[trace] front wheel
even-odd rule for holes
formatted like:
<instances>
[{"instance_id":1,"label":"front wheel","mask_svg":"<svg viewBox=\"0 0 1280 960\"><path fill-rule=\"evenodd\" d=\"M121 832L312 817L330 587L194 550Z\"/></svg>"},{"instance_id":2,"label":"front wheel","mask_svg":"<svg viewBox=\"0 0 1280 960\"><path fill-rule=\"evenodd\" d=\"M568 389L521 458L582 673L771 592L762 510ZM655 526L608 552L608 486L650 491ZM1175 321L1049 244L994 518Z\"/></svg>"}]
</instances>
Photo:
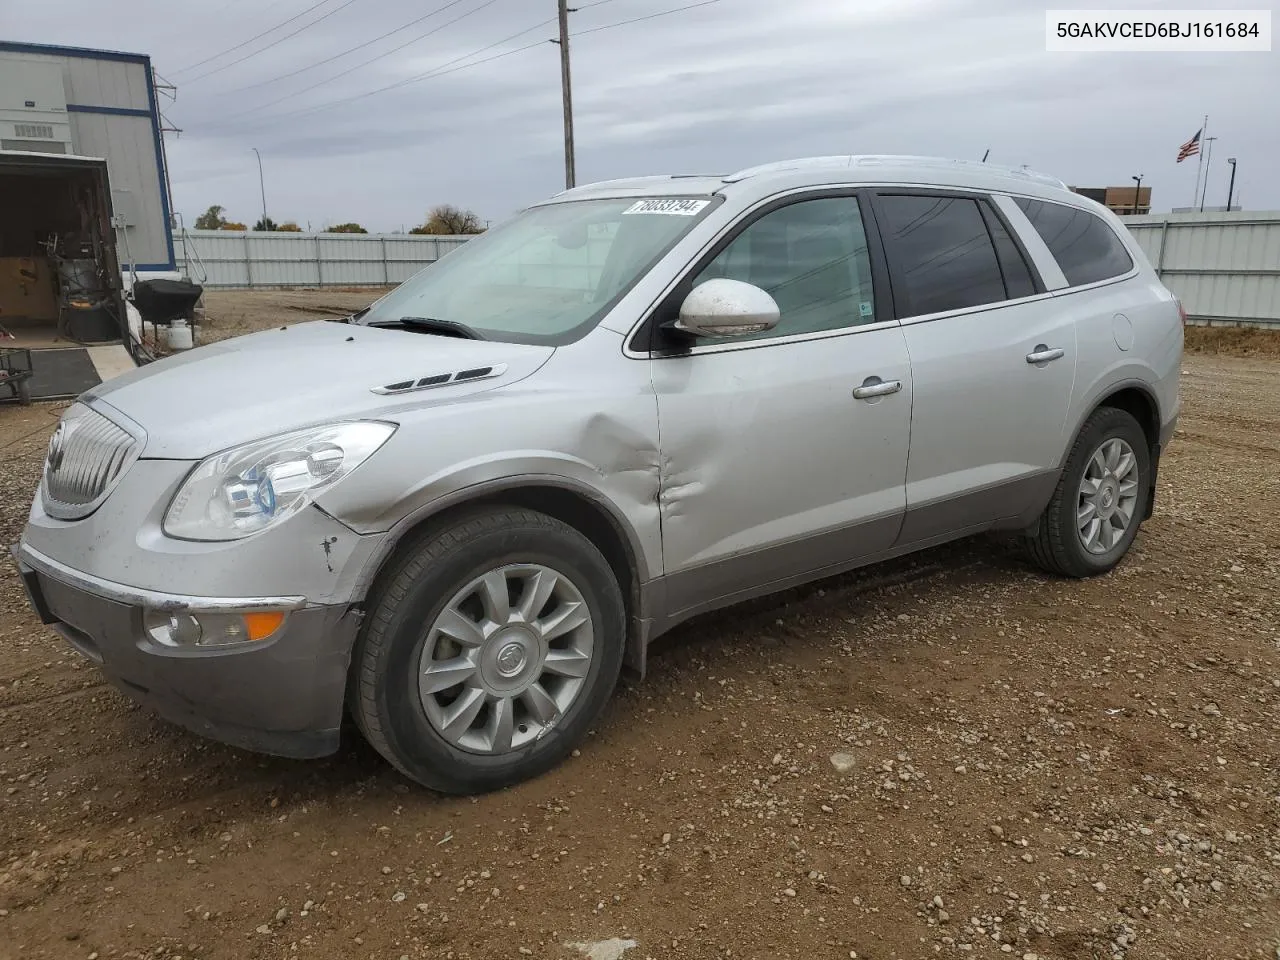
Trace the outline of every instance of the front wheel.
<instances>
[{"instance_id":1,"label":"front wheel","mask_svg":"<svg viewBox=\"0 0 1280 960\"><path fill-rule=\"evenodd\" d=\"M1130 413L1116 408L1102 407L1093 413L1080 431L1051 500L1040 519L1036 534L1029 538L1028 546L1033 559L1047 571L1079 579L1112 570L1128 551L1145 514L1150 493L1151 467L1149 446L1140 425Z\"/></svg>"},{"instance_id":2,"label":"front wheel","mask_svg":"<svg viewBox=\"0 0 1280 960\"><path fill-rule=\"evenodd\" d=\"M352 709L359 727L373 746L398 769L421 784L446 793L477 793L495 789L538 775L560 761L586 733L610 697L621 669L625 624L622 595L608 562L585 536L560 521L529 510L498 508L459 519L410 550L376 592L353 658Z\"/></svg>"}]
</instances>

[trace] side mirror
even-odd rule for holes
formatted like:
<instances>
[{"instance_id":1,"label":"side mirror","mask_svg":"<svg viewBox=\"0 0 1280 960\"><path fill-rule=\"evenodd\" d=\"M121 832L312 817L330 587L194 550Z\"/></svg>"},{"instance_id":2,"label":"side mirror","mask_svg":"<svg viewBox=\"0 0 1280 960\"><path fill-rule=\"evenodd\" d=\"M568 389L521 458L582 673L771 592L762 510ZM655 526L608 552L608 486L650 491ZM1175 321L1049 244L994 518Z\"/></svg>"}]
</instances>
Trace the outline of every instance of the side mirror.
<instances>
[{"instance_id":1,"label":"side mirror","mask_svg":"<svg viewBox=\"0 0 1280 960\"><path fill-rule=\"evenodd\" d=\"M697 336L720 338L750 335L767 331L775 327L780 319L780 309L770 294L755 285L730 279L711 279L695 287L682 303L675 329Z\"/></svg>"}]
</instances>

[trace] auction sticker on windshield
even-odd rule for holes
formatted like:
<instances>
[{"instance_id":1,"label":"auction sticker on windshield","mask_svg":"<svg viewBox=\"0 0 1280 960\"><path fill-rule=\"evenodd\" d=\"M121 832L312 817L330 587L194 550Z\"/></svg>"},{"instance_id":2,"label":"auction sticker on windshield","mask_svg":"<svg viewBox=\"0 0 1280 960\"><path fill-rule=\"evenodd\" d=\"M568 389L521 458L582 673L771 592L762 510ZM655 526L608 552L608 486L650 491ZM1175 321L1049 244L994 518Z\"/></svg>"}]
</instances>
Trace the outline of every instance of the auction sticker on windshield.
<instances>
[{"instance_id":1,"label":"auction sticker on windshield","mask_svg":"<svg viewBox=\"0 0 1280 960\"><path fill-rule=\"evenodd\" d=\"M680 199L650 199L638 201L629 208L623 211L623 215L644 214L657 214L687 216L695 216L709 204L710 200Z\"/></svg>"}]
</instances>

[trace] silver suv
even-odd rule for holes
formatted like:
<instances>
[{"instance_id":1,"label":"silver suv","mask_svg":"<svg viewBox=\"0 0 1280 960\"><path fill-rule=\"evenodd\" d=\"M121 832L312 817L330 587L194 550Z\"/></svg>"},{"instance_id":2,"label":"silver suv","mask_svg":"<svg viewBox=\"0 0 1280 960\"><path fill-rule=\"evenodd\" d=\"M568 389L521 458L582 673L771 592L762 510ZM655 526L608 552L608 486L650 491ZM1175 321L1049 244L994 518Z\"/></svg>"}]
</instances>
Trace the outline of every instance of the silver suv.
<instances>
[{"instance_id":1,"label":"silver suv","mask_svg":"<svg viewBox=\"0 0 1280 960\"><path fill-rule=\"evenodd\" d=\"M927 158L847 156L778 163L723 177L659 177L599 183L564 192L470 242L353 317L273 329L164 360L93 389L68 410L54 437L18 556L35 610L127 693L194 731L250 749L305 758L336 750L345 707L373 746L410 778L441 791L477 793L546 771L572 749L601 713L624 664L642 673L649 642L692 615L984 530L1021 531L1035 560L1053 573L1077 578L1111 570L1152 512L1157 464L1177 420L1182 311L1116 217L1054 179L1026 171Z\"/></svg>"}]
</instances>

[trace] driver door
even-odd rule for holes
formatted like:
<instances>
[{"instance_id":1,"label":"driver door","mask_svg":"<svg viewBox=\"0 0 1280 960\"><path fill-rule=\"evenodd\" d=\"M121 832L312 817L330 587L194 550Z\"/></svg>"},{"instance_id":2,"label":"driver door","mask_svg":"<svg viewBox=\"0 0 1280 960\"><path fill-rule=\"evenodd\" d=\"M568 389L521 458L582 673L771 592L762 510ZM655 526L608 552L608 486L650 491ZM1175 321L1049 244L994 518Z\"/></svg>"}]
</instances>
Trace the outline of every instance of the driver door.
<instances>
[{"instance_id":1,"label":"driver door","mask_svg":"<svg viewBox=\"0 0 1280 960\"><path fill-rule=\"evenodd\" d=\"M911 371L902 330L890 314L886 290L879 289L872 270L879 252L868 245L859 198L851 194L789 200L771 205L735 229L708 263L696 270L692 285L718 276L745 281L769 291L780 307L781 321L772 331L747 337L697 341L687 354L651 358L653 385L657 395L662 454L661 517L668 611L677 617L850 567L892 546L903 520L912 392Z\"/></svg>"}]
</instances>

